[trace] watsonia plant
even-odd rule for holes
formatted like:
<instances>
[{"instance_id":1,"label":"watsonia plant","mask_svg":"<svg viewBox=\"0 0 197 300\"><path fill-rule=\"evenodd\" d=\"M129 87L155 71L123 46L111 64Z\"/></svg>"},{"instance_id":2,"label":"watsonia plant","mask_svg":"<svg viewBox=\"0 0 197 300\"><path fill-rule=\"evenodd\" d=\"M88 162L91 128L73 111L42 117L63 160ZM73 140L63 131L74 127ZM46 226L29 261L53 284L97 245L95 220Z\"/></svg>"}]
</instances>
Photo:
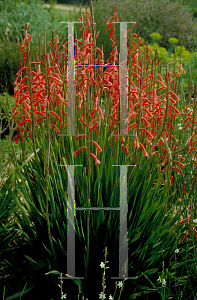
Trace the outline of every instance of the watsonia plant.
<instances>
[{"instance_id":1,"label":"watsonia plant","mask_svg":"<svg viewBox=\"0 0 197 300\"><path fill-rule=\"evenodd\" d=\"M19 248L15 249L18 261L11 255L13 280L17 275L19 284L24 287L24 275L28 280L27 290L35 293L48 282L44 273L50 273L51 282L57 283L57 277L51 274L66 274L67 224L67 168L59 165L86 165L85 173L82 167L75 167L75 207L119 207L119 171L113 164L133 164L128 175L128 248L131 254L128 261L129 269L129 276L138 276L136 280L127 280L122 296L140 294L148 275L156 278L156 273L164 259L169 261L174 251L175 223L181 216L178 215L171 219L168 212L169 200L175 197L175 192L170 195L170 189L173 189L173 175L175 171L182 174L181 168L185 166L178 159L185 160L179 153L178 142L174 130L174 122L181 113L176 107L176 103L180 100L174 91L172 75L166 63L165 81L160 74L161 67L157 58L150 60L150 49L141 42L138 35L129 30L128 67L129 107L127 123L129 133L133 132L134 138L126 136L113 138L111 134L118 134L119 96L119 71L116 64L118 53L114 22L119 20L116 13L107 21L107 30L111 29L110 33L113 49L108 60L112 64L109 68L104 65L104 53L96 45L97 34L92 9L80 18L82 35L81 40L75 39L76 53L76 65L84 66L76 68L75 77L77 110L76 129L79 137L58 137L59 133L66 133L70 123L65 107L71 104L68 98L66 73L69 67L64 55L67 50L67 42L62 46L66 49L59 54L58 44L59 40L52 30L51 52L46 54L46 40L45 45L44 62L39 56L39 61L30 62L30 36L27 23L25 37L22 46L24 65L17 74L15 93L16 105L13 111L13 118L19 113L17 141L21 140L23 155L22 161L15 159L16 168L15 175L2 188L2 196L8 190L9 192L5 201L9 204L13 199L22 214L22 218L10 207L16 218L16 230L23 237L23 241L14 239ZM75 215L76 247L75 251L76 263L76 276L85 276L84 282L79 279L65 280L65 287L73 296L75 283L82 288L82 295L90 299L101 292L99 287L95 287L94 294L88 288L97 281L100 255L107 244L111 257L110 277L118 275L119 212L89 211ZM31 140L33 152L30 160L25 157L25 140ZM144 50L138 51L138 44L131 40L133 36L137 37L139 43L144 45ZM18 263L25 265L19 276L17 268ZM153 292L147 281L145 293ZM48 292L55 296L57 291L55 287ZM90 66L98 63L102 66L97 68ZM21 249L27 260L22 263L24 258L21 254ZM14 190L11 190L11 184L15 181ZM149 66L152 62L151 75L149 71ZM191 152L194 147L190 139ZM141 51L145 55L139 59ZM191 122L195 123L195 115ZM25 70L26 76L21 76Z\"/></svg>"}]
</instances>

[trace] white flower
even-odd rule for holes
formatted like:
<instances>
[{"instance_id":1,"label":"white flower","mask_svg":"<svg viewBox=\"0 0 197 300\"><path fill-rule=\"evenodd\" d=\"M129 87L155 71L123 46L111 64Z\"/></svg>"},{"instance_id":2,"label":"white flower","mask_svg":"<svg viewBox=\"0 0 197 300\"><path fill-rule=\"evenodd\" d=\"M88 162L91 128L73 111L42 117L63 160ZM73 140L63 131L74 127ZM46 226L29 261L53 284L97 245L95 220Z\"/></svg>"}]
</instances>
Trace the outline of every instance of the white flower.
<instances>
[{"instance_id":1,"label":"white flower","mask_svg":"<svg viewBox=\"0 0 197 300\"><path fill-rule=\"evenodd\" d=\"M165 285L166 284L166 280L164 278L162 281L162 285ZM159 280L161 283L161 279L159 275L159 279L156 280Z\"/></svg>"},{"instance_id":2,"label":"white flower","mask_svg":"<svg viewBox=\"0 0 197 300\"><path fill-rule=\"evenodd\" d=\"M61 299L66 299L66 295L68 294L65 294L61 296Z\"/></svg>"},{"instance_id":3,"label":"white flower","mask_svg":"<svg viewBox=\"0 0 197 300\"><path fill-rule=\"evenodd\" d=\"M111 295L110 293L109 300L113 300L113 297Z\"/></svg>"},{"instance_id":4,"label":"white flower","mask_svg":"<svg viewBox=\"0 0 197 300\"><path fill-rule=\"evenodd\" d=\"M173 252L178 253L179 253L179 249L177 249Z\"/></svg>"},{"instance_id":5,"label":"white flower","mask_svg":"<svg viewBox=\"0 0 197 300\"><path fill-rule=\"evenodd\" d=\"M100 265L102 269L103 268L104 268L105 265L102 261Z\"/></svg>"},{"instance_id":6,"label":"white flower","mask_svg":"<svg viewBox=\"0 0 197 300\"><path fill-rule=\"evenodd\" d=\"M99 299L106 299L105 293L104 295L101 291L101 294L99 295Z\"/></svg>"},{"instance_id":7,"label":"white flower","mask_svg":"<svg viewBox=\"0 0 197 300\"><path fill-rule=\"evenodd\" d=\"M119 281L119 283L117 285L120 287L118 288L122 287L122 281Z\"/></svg>"},{"instance_id":8,"label":"white flower","mask_svg":"<svg viewBox=\"0 0 197 300\"><path fill-rule=\"evenodd\" d=\"M197 223L197 219L194 219L193 222L196 223Z\"/></svg>"},{"instance_id":9,"label":"white flower","mask_svg":"<svg viewBox=\"0 0 197 300\"><path fill-rule=\"evenodd\" d=\"M166 284L166 280L164 279L163 278L162 285L165 285Z\"/></svg>"},{"instance_id":10,"label":"white flower","mask_svg":"<svg viewBox=\"0 0 197 300\"><path fill-rule=\"evenodd\" d=\"M178 130L182 130L182 127L179 127Z\"/></svg>"}]
</instances>

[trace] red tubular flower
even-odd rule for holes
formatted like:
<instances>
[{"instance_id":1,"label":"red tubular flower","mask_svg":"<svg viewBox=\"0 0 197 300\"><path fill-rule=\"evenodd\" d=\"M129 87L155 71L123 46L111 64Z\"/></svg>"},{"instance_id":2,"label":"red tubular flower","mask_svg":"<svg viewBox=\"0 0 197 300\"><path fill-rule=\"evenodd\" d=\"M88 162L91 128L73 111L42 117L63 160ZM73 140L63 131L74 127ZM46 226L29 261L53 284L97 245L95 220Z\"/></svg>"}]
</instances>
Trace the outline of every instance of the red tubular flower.
<instances>
[{"instance_id":1,"label":"red tubular flower","mask_svg":"<svg viewBox=\"0 0 197 300\"><path fill-rule=\"evenodd\" d=\"M184 131L188 126L192 127L192 125L191 124L187 124L183 129Z\"/></svg>"},{"instance_id":2,"label":"red tubular flower","mask_svg":"<svg viewBox=\"0 0 197 300\"><path fill-rule=\"evenodd\" d=\"M24 129L22 131L23 134L23 131L27 131L29 134L29 135L31 139L31 135L29 131L30 130Z\"/></svg>"},{"instance_id":3,"label":"red tubular flower","mask_svg":"<svg viewBox=\"0 0 197 300\"><path fill-rule=\"evenodd\" d=\"M197 149L197 147L193 147L188 153L189 155L193 150Z\"/></svg>"},{"instance_id":4,"label":"red tubular flower","mask_svg":"<svg viewBox=\"0 0 197 300\"><path fill-rule=\"evenodd\" d=\"M81 137L86 136L88 139L88 136L84 134L81 135L76 137L73 139L77 139Z\"/></svg>"},{"instance_id":5,"label":"red tubular flower","mask_svg":"<svg viewBox=\"0 0 197 300\"><path fill-rule=\"evenodd\" d=\"M153 152L151 155L155 155L157 153L161 153L158 151Z\"/></svg>"},{"instance_id":6,"label":"red tubular flower","mask_svg":"<svg viewBox=\"0 0 197 300\"><path fill-rule=\"evenodd\" d=\"M90 153L89 156L91 155L95 160L95 165L99 165L100 163L100 162L96 156L92 153Z\"/></svg>"},{"instance_id":7,"label":"red tubular flower","mask_svg":"<svg viewBox=\"0 0 197 300\"><path fill-rule=\"evenodd\" d=\"M83 149L87 149L88 151L88 148L86 147L82 147L80 148L72 154L75 156L75 158L79 151L81 151Z\"/></svg>"},{"instance_id":8,"label":"red tubular flower","mask_svg":"<svg viewBox=\"0 0 197 300\"><path fill-rule=\"evenodd\" d=\"M192 117L189 117L187 118L183 121L184 125L187 121L187 120L191 119L192 121Z\"/></svg>"},{"instance_id":9,"label":"red tubular flower","mask_svg":"<svg viewBox=\"0 0 197 300\"><path fill-rule=\"evenodd\" d=\"M197 239L197 230L192 226L189 227L193 227L193 230L195 234L195 235Z\"/></svg>"},{"instance_id":10,"label":"red tubular flower","mask_svg":"<svg viewBox=\"0 0 197 300\"><path fill-rule=\"evenodd\" d=\"M46 116L44 116L42 117L37 119L36 122L38 122L42 119L46 119Z\"/></svg>"},{"instance_id":11,"label":"red tubular flower","mask_svg":"<svg viewBox=\"0 0 197 300\"><path fill-rule=\"evenodd\" d=\"M60 117L54 112L52 111L48 111L51 113L55 115L56 117L56 119L57 117L59 121Z\"/></svg>"},{"instance_id":12,"label":"red tubular flower","mask_svg":"<svg viewBox=\"0 0 197 300\"><path fill-rule=\"evenodd\" d=\"M182 176L182 172L176 167L172 167L172 169L176 169Z\"/></svg>"},{"instance_id":13,"label":"red tubular flower","mask_svg":"<svg viewBox=\"0 0 197 300\"><path fill-rule=\"evenodd\" d=\"M171 127L174 132L174 127L170 122L166 122L165 125L167 124L167 125Z\"/></svg>"},{"instance_id":14,"label":"red tubular flower","mask_svg":"<svg viewBox=\"0 0 197 300\"><path fill-rule=\"evenodd\" d=\"M32 120L30 119L25 119L20 125L20 126L24 124L25 123L26 125L26 122L32 122ZM29 126L28 123L27 125Z\"/></svg>"},{"instance_id":15,"label":"red tubular flower","mask_svg":"<svg viewBox=\"0 0 197 300\"><path fill-rule=\"evenodd\" d=\"M100 146L94 141L90 141L89 144L92 143L98 148L98 152L102 152L102 150Z\"/></svg>"},{"instance_id":16,"label":"red tubular flower","mask_svg":"<svg viewBox=\"0 0 197 300\"><path fill-rule=\"evenodd\" d=\"M104 119L103 113L100 107L98 107L100 114L100 118L103 119Z\"/></svg>"},{"instance_id":17,"label":"red tubular flower","mask_svg":"<svg viewBox=\"0 0 197 300\"><path fill-rule=\"evenodd\" d=\"M179 224L180 224L190 219L191 215L189 215L188 218L185 219L179 222Z\"/></svg>"},{"instance_id":18,"label":"red tubular flower","mask_svg":"<svg viewBox=\"0 0 197 300\"><path fill-rule=\"evenodd\" d=\"M49 126L53 126L55 128L58 133L60 133L60 130L53 124L49 124Z\"/></svg>"},{"instance_id":19,"label":"red tubular flower","mask_svg":"<svg viewBox=\"0 0 197 300\"><path fill-rule=\"evenodd\" d=\"M141 117L140 119L142 122L142 119L145 123L147 127L151 125L150 124L144 117Z\"/></svg>"},{"instance_id":20,"label":"red tubular flower","mask_svg":"<svg viewBox=\"0 0 197 300\"><path fill-rule=\"evenodd\" d=\"M91 127L94 121L99 119L97 118L95 118L90 122L89 127Z\"/></svg>"},{"instance_id":21,"label":"red tubular flower","mask_svg":"<svg viewBox=\"0 0 197 300\"><path fill-rule=\"evenodd\" d=\"M194 107L194 105L193 104L189 104L184 110L183 108L183 112L184 114L188 107L189 108L190 106Z\"/></svg>"},{"instance_id":22,"label":"red tubular flower","mask_svg":"<svg viewBox=\"0 0 197 300\"><path fill-rule=\"evenodd\" d=\"M143 151L144 156L148 157L148 153L146 151L144 147L140 142L139 144L141 147Z\"/></svg>"},{"instance_id":23,"label":"red tubular flower","mask_svg":"<svg viewBox=\"0 0 197 300\"><path fill-rule=\"evenodd\" d=\"M98 122L96 122L94 126L90 129L89 128L89 133L97 126Z\"/></svg>"},{"instance_id":24,"label":"red tubular flower","mask_svg":"<svg viewBox=\"0 0 197 300\"><path fill-rule=\"evenodd\" d=\"M127 155L129 151L128 152L128 147L126 145L125 149L126 155Z\"/></svg>"},{"instance_id":25,"label":"red tubular flower","mask_svg":"<svg viewBox=\"0 0 197 300\"><path fill-rule=\"evenodd\" d=\"M80 121L88 128L87 124L80 118L81 119L77 119Z\"/></svg>"},{"instance_id":26,"label":"red tubular flower","mask_svg":"<svg viewBox=\"0 0 197 300\"><path fill-rule=\"evenodd\" d=\"M184 241L189 234L188 232L183 239L182 242L184 242Z\"/></svg>"},{"instance_id":27,"label":"red tubular flower","mask_svg":"<svg viewBox=\"0 0 197 300\"><path fill-rule=\"evenodd\" d=\"M149 131L145 129L140 127L139 130L140 131L145 131L147 133L148 137L152 139L153 137L153 136Z\"/></svg>"},{"instance_id":28,"label":"red tubular flower","mask_svg":"<svg viewBox=\"0 0 197 300\"><path fill-rule=\"evenodd\" d=\"M178 157L183 161L186 159L181 156L177 154L176 154L172 156L177 156Z\"/></svg>"},{"instance_id":29,"label":"red tubular flower","mask_svg":"<svg viewBox=\"0 0 197 300\"><path fill-rule=\"evenodd\" d=\"M127 128L124 130L124 134L128 129L128 132L131 127L132 129L132 126L137 126L137 123L134 123L132 124Z\"/></svg>"},{"instance_id":30,"label":"red tubular flower","mask_svg":"<svg viewBox=\"0 0 197 300\"><path fill-rule=\"evenodd\" d=\"M182 167L186 166L185 165L178 161L174 160L173 163L176 162L177 163Z\"/></svg>"},{"instance_id":31,"label":"red tubular flower","mask_svg":"<svg viewBox=\"0 0 197 300\"><path fill-rule=\"evenodd\" d=\"M21 113L17 112L12 116L12 120L13 120L16 114L20 114Z\"/></svg>"},{"instance_id":32,"label":"red tubular flower","mask_svg":"<svg viewBox=\"0 0 197 300\"><path fill-rule=\"evenodd\" d=\"M98 110L96 109L95 109L90 113L90 117L93 117L95 112ZM82 99L82 101L83 101L83 100Z\"/></svg>"},{"instance_id":33,"label":"red tubular flower","mask_svg":"<svg viewBox=\"0 0 197 300\"><path fill-rule=\"evenodd\" d=\"M136 135L136 147L139 148L140 147L138 137Z\"/></svg>"}]
</instances>

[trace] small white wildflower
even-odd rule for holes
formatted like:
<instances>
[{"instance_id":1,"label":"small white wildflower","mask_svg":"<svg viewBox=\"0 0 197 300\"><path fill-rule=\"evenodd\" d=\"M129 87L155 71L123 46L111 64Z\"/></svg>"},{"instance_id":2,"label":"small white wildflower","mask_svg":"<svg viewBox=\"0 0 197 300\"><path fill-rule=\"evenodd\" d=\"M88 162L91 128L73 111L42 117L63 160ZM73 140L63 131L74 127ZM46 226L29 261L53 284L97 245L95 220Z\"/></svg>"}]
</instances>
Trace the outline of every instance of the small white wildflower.
<instances>
[{"instance_id":1,"label":"small white wildflower","mask_svg":"<svg viewBox=\"0 0 197 300\"><path fill-rule=\"evenodd\" d=\"M161 279L159 275L159 278L157 280L161 282Z\"/></svg>"},{"instance_id":2,"label":"small white wildflower","mask_svg":"<svg viewBox=\"0 0 197 300\"><path fill-rule=\"evenodd\" d=\"M177 249L173 252L178 253L179 253L179 249Z\"/></svg>"},{"instance_id":3,"label":"small white wildflower","mask_svg":"<svg viewBox=\"0 0 197 300\"><path fill-rule=\"evenodd\" d=\"M66 295L68 294L65 294L61 296L61 299L66 299L67 298Z\"/></svg>"},{"instance_id":4,"label":"small white wildflower","mask_svg":"<svg viewBox=\"0 0 197 300\"><path fill-rule=\"evenodd\" d=\"M102 269L103 268L104 268L105 265L102 261L100 265Z\"/></svg>"},{"instance_id":5,"label":"small white wildflower","mask_svg":"<svg viewBox=\"0 0 197 300\"><path fill-rule=\"evenodd\" d=\"M182 127L179 127L178 130L182 130Z\"/></svg>"},{"instance_id":6,"label":"small white wildflower","mask_svg":"<svg viewBox=\"0 0 197 300\"><path fill-rule=\"evenodd\" d=\"M166 280L164 279L163 278L162 285L165 285L166 284Z\"/></svg>"},{"instance_id":7,"label":"small white wildflower","mask_svg":"<svg viewBox=\"0 0 197 300\"><path fill-rule=\"evenodd\" d=\"M60 288L62 287L58 284L58 285Z\"/></svg>"},{"instance_id":8,"label":"small white wildflower","mask_svg":"<svg viewBox=\"0 0 197 300\"><path fill-rule=\"evenodd\" d=\"M120 282L117 284L119 287L120 289L122 286L122 281L118 281Z\"/></svg>"},{"instance_id":9,"label":"small white wildflower","mask_svg":"<svg viewBox=\"0 0 197 300\"><path fill-rule=\"evenodd\" d=\"M197 219L194 219L193 222L196 223L197 223Z\"/></svg>"},{"instance_id":10,"label":"small white wildflower","mask_svg":"<svg viewBox=\"0 0 197 300\"><path fill-rule=\"evenodd\" d=\"M106 299L105 293L104 295L101 291L101 294L99 294L99 299Z\"/></svg>"},{"instance_id":11,"label":"small white wildflower","mask_svg":"<svg viewBox=\"0 0 197 300\"><path fill-rule=\"evenodd\" d=\"M113 297L111 295L110 293L109 300L113 300Z\"/></svg>"}]
</instances>

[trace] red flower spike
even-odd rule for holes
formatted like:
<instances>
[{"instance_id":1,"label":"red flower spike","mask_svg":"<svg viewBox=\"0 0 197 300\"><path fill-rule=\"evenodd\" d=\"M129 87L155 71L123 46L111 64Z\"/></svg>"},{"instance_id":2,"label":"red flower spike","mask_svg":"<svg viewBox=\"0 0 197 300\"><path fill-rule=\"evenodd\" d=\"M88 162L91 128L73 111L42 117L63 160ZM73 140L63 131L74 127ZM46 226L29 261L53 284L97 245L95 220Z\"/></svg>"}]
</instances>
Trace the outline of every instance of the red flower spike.
<instances>
[{"instance_id":1,"label":"red flower spike","mask_svg":"<svg viewBox=\"0 0 197 300\"><path fill-rule=\"evenodd\" d=\"M82 147L80 148L72 154L75 156L75 158L79 151L81 151L83 149L87 149L88 151L88 148L86 147Z\"/></svg>"}]
</instances>

